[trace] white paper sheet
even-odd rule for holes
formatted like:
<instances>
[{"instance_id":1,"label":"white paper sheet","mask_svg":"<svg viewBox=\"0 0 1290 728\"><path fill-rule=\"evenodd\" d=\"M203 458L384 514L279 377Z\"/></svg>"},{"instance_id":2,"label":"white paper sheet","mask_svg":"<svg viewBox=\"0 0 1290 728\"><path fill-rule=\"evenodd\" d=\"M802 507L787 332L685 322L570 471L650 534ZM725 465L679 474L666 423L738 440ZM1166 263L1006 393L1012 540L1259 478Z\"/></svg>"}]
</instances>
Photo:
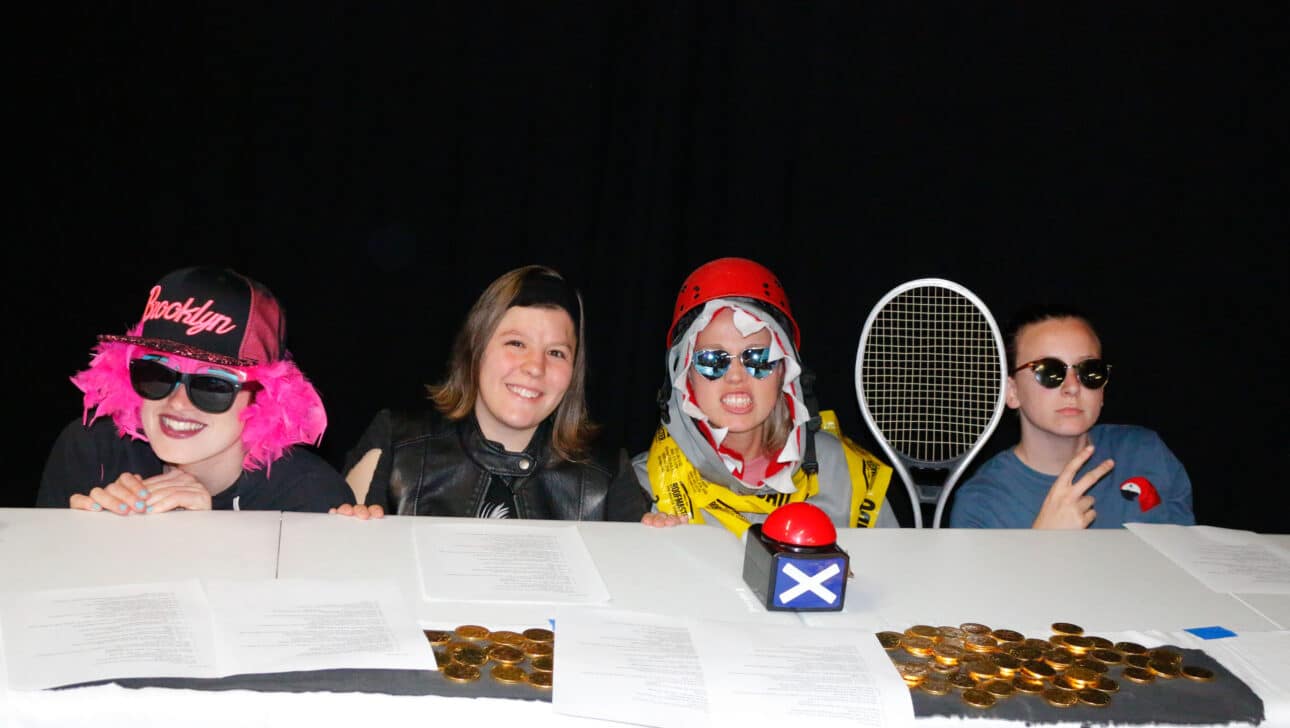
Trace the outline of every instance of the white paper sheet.
<instances>
[{"instance_id":1,"label":"white paper sheet","mask_svg":"<svg viewBox=\"0 0 1290 728\"><path fill-rule=\"evenodd\" d=\"M428 600L580 604L593 605L609 602L609 594L576 527L572 525L548 527L518 525L502 528L468 522L460 524L417 525L414 530L415 549L423 593Z\"/></svg>"},{"instance_id":2,"label":"white paper sheet","mask_svg":"<svg viewBox=\"0 0 1290 728\"><path fill-rule=\"evenodd\" d=\"M880 726L884 728L913 725L914 715L909 690L871 632L674 618L626 611L580 610L560 613L553 704L556 713L655 726L785 725L800 726Z\"/></svg>"},{"instance_id":3,"label":"white paper sheet","mask_svg":"<svg viewBox=\"0 0 1290 728\"><path fill-rule=\"evenodd\" d=\"M756 626L726 622L704 621L692 635L705 670L711 714L720 717L722 725L771 725L890 728L913 725L914 716L910 691L871 631L816 629L799 626Z\"/></svg>"},{"instance_id":4,"label":"white paper sheet","mask_svg":"<svg viewBox=\"0 0 1290 728\"><path fill-rule=\"evenodd\" d=\"M15 594L0 614L3 625L5 659L11 688L35 689L113 678L173 676L214 677L218 675L210 614L200 582L192 579L180 582L49 590Z\"/></svg>"},{"instance_id":5,"label":"white paper sheet","mask_svg":"<svg viewBox=\"0 0 1290 728\"><path fill-rule=\"evenodd\" d=\"M212 613L216 616L216 635L221 666L236 666L236 673L278 672L335 668L437 670L433 653L399 589L390 582L333 582L295 579L268 582L210 581L205 584Z\"/></svg>"},{"instance_id":6,"label":"white paper sheet","mask_svg":"<svg viewBox=\"0 0 1290 728\"><path fill-rule=\"evenodd\" d=\"M1206 526L1128 523L1126 528L1170 559L1212 590L1225 593L1274 594L1290 594L1290 559L1284 551L1259 533Z\"/></svg>"},{"instance_id":7,"label":"white paper sheet","mask_svg":"<svg viewBox=\"0 0 1290 728\"><path fill-rule=\"evenodd\" d=\"M197 579L176 582L37 591L16 594L0 611L9 684L14 689L37 689L107 679L137 677L216 677L245 673L342 668L436 669L432 651L396 589L367 582L261 581L212 581L210 598Z\"/></svg>"}]
</instances>

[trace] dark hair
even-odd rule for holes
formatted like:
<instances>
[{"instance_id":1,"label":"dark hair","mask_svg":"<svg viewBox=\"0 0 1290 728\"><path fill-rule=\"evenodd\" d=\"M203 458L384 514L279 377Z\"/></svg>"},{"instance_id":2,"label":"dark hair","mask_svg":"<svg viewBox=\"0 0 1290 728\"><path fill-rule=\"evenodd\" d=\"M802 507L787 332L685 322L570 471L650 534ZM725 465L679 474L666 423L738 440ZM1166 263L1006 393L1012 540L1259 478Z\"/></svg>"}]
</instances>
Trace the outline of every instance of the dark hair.
<instances>
[{"instance_id":1,"label":"dark hair","mask_svg":"<svg viewBox=\"0 0 1290 728\"><path fill-rule=\"evenodd\" d=\"M1005 329L1005 346L1009 373L1017 367L1016 359L1019 334L1028 326L1050 320L1073 319L1083 322L1097 339L1097 331L1087 314L1076 306L1063 303L1040 303L1026 306L1015 312Z\"/></svg>"},{"instance_id":2,"label":"dark hair","mask_svg":"<svg viewBox=\"0 0 1290 728\"><path fill-rule=\"evenodd\" d=\"M592 439L598 428L590 419L585 397L586 351L580 294L570 288L572 298L576 300L577 311L570 311L562 305L542 303L518 304L527 278L533 276L548 277L564 283L563 277L552 268L531 265L509 271L492 282L473 305L457 335L449 361L448 374L442 382L425 388L438 410L451 420L461 420L472 412L479 392L479 370L484 351L506 311L514 305L529 305L566 311L574 321L576 337L572 376L569 386L555 411L550 445L553 455L561 460L577 461L585 457Z\"/></svg>"}]
</instances>

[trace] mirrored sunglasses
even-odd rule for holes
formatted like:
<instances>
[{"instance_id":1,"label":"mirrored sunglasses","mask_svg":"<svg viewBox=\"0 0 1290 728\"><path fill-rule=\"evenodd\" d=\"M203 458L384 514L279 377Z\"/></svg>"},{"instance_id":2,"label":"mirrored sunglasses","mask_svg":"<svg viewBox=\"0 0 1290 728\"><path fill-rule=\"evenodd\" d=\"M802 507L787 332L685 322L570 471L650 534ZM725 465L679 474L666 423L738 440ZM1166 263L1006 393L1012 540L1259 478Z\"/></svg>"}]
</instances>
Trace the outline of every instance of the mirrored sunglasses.
<instances>
[{"instance_id":1,"label":"mirrored sunglasses","mask_svg":"<svg viewBox=\"0 0 1290 728\"><path fill-rule=\"evenodd\" d=\"M1032 369L1037 383L1046 388L1053 389L1060 387L1065 380L1068 368L1074 369L1081 384L1087 389L1099 389L1107 383L1111 366L1099 358L1086 359L1070 366L1056 357L1045 357L1021 365L1013 370L1014 374L1024 369Z\"/></svg>"},{"instance_id":2,"label":"mirrored sunglasses","mask_svg":"<svg viewBox=\"0 0 1290 728\"><path fill-rule=\"evenodd\" d=\"M692 360L695 371L709 380L718 380L726 374L732 362L732 355L721 349L702 349L694 352ZM739 360L750 376L760 380L767 378L774 370L779 361L770 361L770 347L756 347L745 349L739 356Z\"/></svg>"},{"instance_id":3,"label":"mirrored sunglasses","mask_svg":"<svg viewBox=\"0 0 1290 728\"><path fill-rule=\"evenodd\" d=\"M223 414L232 407L238 393L245 387L249 391L256 387L254 382L242 382L233 373L213 371L202 373L183 373L152 358L145 357L132 360L129 365L131 385L136 393L148 400L162 400L169 396L181 383L185 386L189 401L199 410L212 414Z\"/></svg>"}]
</instances>

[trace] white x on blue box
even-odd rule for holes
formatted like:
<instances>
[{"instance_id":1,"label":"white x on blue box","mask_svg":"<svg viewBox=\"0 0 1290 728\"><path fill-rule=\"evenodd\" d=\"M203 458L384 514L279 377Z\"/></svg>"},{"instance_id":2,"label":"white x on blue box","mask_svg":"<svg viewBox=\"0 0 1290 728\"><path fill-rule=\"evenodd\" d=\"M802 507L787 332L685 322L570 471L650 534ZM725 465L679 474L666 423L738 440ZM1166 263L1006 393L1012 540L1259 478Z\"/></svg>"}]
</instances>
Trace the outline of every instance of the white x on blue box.
<instances>
[{"instance_id":1,"label":"white x on blue box","mask_svg":"<svg viewBox=\"0 0 1290 728\"><path fill-rule=\"evenodd\" d=\"M847 572L846 559L842 557L819 559L794 559L781 556L778 560L779 568L775 580L773 600L774 606L796 609L836 609L843 594Z\"/></svg>"}]
</instances>

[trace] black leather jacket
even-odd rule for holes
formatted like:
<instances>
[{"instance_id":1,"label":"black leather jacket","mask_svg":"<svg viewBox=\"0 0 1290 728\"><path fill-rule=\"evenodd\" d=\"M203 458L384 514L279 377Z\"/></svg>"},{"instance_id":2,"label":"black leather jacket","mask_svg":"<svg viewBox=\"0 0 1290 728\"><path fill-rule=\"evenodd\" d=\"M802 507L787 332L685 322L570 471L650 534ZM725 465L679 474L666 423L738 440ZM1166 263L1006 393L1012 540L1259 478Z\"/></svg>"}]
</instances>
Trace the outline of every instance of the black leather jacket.
<instances>
[{"instance_id":1,"label":"black leather jacket","mask_svg":"<svg viewBox=\"0 0 1290 728\"><path fill-rule=\"evenodd\" d=\"M473 414L455 423L434 411L410 413L387 410L378 413L356 446L348 453L344 470L346 474L370 449L382 450L365 503L382 505L391 514L475 517L485 500L491 480L499 479L512 490L518 518L561 520L603 520L638 521L649 508L648 498L632 476L623 451L616 459L617 472L603 463L610 459L603 457L582 463L551 459L548 449L550 421L542 423L524 453L512 453L484 437Z\"/></svg>"}]
</instances>

